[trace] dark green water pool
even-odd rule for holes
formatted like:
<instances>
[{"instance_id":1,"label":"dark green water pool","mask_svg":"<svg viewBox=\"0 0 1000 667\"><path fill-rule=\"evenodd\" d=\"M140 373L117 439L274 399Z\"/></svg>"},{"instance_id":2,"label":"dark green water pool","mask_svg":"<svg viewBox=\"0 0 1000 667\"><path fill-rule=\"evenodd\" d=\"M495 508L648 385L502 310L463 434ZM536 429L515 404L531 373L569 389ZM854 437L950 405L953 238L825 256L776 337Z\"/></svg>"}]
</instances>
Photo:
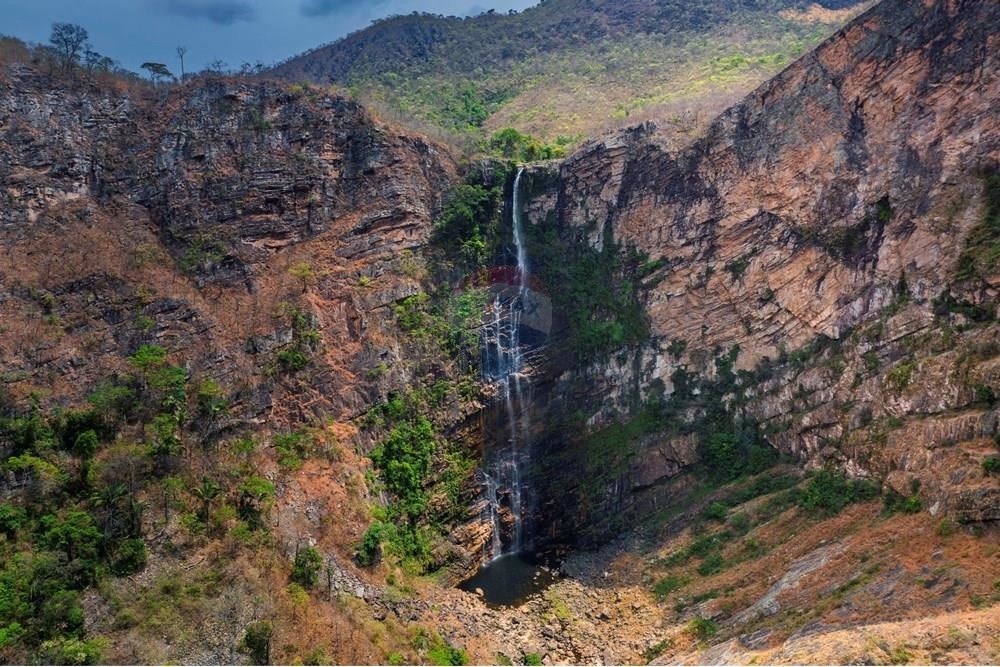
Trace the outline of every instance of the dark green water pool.
<instances>
[{"instance_id":1,"label":"dark green water pool","mask_svg":"<svg viewBox=\"0 0 1000 667\"><path fill-rule=\"evenodd\" d=\"M518 553L503 555L483 565L475 575L458 585L460 589L470 592L482 591L483 598L489 606L518 606L534 595L540 593L560 577L558 567L542 561L531 554Z\"/></svg>"}]
</instances>

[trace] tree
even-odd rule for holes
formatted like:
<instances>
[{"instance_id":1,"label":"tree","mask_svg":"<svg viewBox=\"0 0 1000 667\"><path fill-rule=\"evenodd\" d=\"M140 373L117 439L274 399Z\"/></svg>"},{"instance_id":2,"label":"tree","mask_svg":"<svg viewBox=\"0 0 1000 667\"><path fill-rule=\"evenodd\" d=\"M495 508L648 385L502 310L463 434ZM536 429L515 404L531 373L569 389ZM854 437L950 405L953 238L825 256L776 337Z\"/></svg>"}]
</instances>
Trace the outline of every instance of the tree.
<instances>
[{"instance_id":1,"label":"tree","mask_svg":"<svg viewBox=\"0 0 1000 667\"><path fill-rule=\"evenodd\" d=\"M185 77L184 61L184 57L187 52L187 48L183 46L176 47L176 52L180 60L181 70L181 81L183 81Z\"/></svg>"},{"instance_id":2,"label":"tree","mask_svg":"<svg viewBox=\"0 0 1000 667\"><path fill-rule=\"evenodd\" d=\"M146 69L150 74L151 79L155 85L160 78L172 78L173 76L169 69L162 63L146 62L141 65L141 69Z\"/></svg>"},{"instance_id":3,"label":"tree","mask_svg":"<svg viewBox=\"0 0 1000 667\"><path fill-rule=\"evenodd\" d=\"M109 72L114 68L115 64L111 58L103 55L87 47L84 52L83 57L84 66L90 74L96 71L105 72Z\"/></svg>"},{"instance_id":4,"label":"tree","mask_svg":"<svg viewBox=\"0 0 1000 667\"><path fill-rule=\"evenodd\" d=\"M99 437L94 429L89 429L80 433L75 439L72 446L73 451L81 458L81 462L79 474L79 479L82 487L86 487L90 468L90 463L99 446Z\"/></svg>"},{"instance_id":5,"label":"tree","mask_svg":"<svg viewBox=\"0 0 1000 667\"><path fill-rule=\"evenodd\" d=\"M88 32L82 27L74 24L57 22L52 24L52 30L49 40L62 63L63 69L67 70L73 65L78 63L88 37Z\"/></svg>"},{"instance_id":6,"label":"tree","mask_svg":"<svg viewBox=\"0 0 1000 667\"><path fill-rule=\"evenodd\" d=\"M226 70L228 66L226 62L220 59L215 59L206 65L205 70L206 72L216 74L222 74Z\"/></svg>"},{"instance_id":7,"label":"tree","mask_svg":"<svg viewBox=\"0 0 1000 667\"><path fill-rule=\"evenodd\" d=\"M269 507L274 498L275 490L274 484L259 476L254 475L245 480L241 485L238 503L238 515L252 528L257 528L262 526L261 516Z\"/></svg>"},{"instance_id":8,"label":"tree","mask_svg":"<svg viewBox=\"0 0 1000 667\"><path fill-rule=\"evenodd\" d=\"M241 649L250 655L251 663L255 665L270 665L270 645L273 633L273 625L268 621L256 621L247 627L244 638L241 644Z\"/></svg>"},{"instance_id":9,"label":"tree","mask_svg":"<svg viewBox=\"0 0 1000 667\"><path fill-rule=\"evenodd\" d=\"M322 564L322 555L313 547L310 546L303 549L298 549L295 556L291 578L294 582L298 583L307 588L311 588L317 583L319 570Z\"/></svg>"},{"instance_id":10,"label":"tree","mask_svg":"<svg viewBox=\"0 0 1000 667\"><path fill-rule=\"evenodd\" d=\"M45 532L41 534L40 542L49 549L61 551L66 554L68 560L82 559L91 568L96 565L100 543L102 535L94 524L92 517L84 511L74 510L66 513L65 517L60 519L50 514L43 517L41 523Z\"/></svg>"},{"instance_id":11,"label":"tree","mask_svg":"<svg viewBox=\"0 0 1000 667\"><path fill-rule=\"evenodd\" d=\"M201 501L202 505L198 512L198 517L203 521L207 521L209 514L212 501L221 494L222 490L221 486L209 478L204 477L200 486L192 487L191 494Z\"/></svg>"},{"instance_id":12,"label":"tree","mask_svg":"<svg viewBox=\"0 0 1000 667\"><path fill-rule=\"evenodd\" d=\"M396 497L395 509L404 515L413 527L427 504L427 496L423 489L425 479L430 470L435 445L433 427L426 417L421 416L413 423L404 423L394 428L383 442L373 450L370 456L379 472L387 490Z\"/></svg>"},{"instance_id":13,"label":"tree","mask_svg":"<svg viewBox=\"0 0 1000 667\"><path fill-rule=\"evenodd\" d=\"M156 345L144 344L132 355L128 359L129 364L145 375L164 364L166 357L166 350L160 346Z\"/></svg>"},{"instance_id":14,"label":"tree","mask_svg":"<svg viewBox=\"0 0 1000 667\"><path fill-rule=\"evenodd\" d=\"M112 483L103 487L91 497L91 504L98 510L102 517L103 538L105 543L109 543L121 532L122 524L122 517L120 511L120 504L129 496L127 484L123 483Z\"/></svg>"},{"instance_id":15,"label":"tree","mask_svg":"<svg viewBox=\"0 0 1000 667\"><path fill-rule=\"evenodd\" d=\"M261 61L252 64L248 62L241 63L240 74L244 76L258 75L262 73L266 67Z\"/></svg>"},{"instance_id":16,"label":"tree","mask_svg":"<svg viewBox=\"0 0 1000 667\"><path fill-rule=\"evenodd\" d=\"M316 276L314 271L311 266L307 261L300 261L294 265L289 269L289 273L291 276L302 280L303 294L308 290L308 285L315 280Z\"/></svg>"}]
</instances>

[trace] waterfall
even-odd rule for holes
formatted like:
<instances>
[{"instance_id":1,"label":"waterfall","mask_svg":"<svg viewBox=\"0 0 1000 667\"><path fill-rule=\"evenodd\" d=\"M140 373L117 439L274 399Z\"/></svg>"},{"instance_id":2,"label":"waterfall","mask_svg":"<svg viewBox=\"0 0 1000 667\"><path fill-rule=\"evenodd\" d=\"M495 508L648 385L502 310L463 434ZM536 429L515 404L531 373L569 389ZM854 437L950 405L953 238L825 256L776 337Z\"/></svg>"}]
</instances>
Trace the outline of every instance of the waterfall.
<instances>
[{"instance_id":1,"label":"waterfall","mask_svg":"<svg viewBox=\"0 0 1000 667\"><path fill-rule=\"evenodd\" d=\"M524 377L524 347L521 340L522 317L529 294L529 271L524 235L520 196L521 167L515 177L511 202L513 234L517 265L512 277L509 272L505 281L492 286L493 300L483 327L483 378L497 385L497 400L502 402L503 413L506 419L506 438L496 443L487 459L484 473L489 519L493 525L493 538L488 545L490 558L495 558L504 553L516 553L524 548L523 524L524 504L521 481L521 472L529 457L530 417L530 383Z\"/></svg>"}]
</instances>

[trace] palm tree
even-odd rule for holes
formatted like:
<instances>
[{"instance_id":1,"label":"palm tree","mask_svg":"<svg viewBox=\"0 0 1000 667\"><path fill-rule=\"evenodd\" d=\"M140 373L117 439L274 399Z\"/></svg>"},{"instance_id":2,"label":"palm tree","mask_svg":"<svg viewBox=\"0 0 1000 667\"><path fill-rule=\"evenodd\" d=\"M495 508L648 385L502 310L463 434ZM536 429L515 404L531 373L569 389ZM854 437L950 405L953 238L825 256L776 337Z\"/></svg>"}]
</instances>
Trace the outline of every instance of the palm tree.
<instances>
[{"instance_id":1,"label":"palm tree","mask_svg":"<svg viewBox=\"0 0 1000 667\"><path fill-rule=\"evenodd\" d=\"M199 518L203 521L207 521L210 509L211 502L221 493L222 489L219 484L207 477L204 477L200 485L192 488L191 493L203 503L198 513Z\"/></svg>"},{"instance_id":2,"label":"palm tree","mask_svg":"<svg viewBox=\"0 0 1000 667\"><path fill-rule=\"evenodd\" d=\"M119 482L107 485L91 496L91 502L102 516L103 536L105 542L111 540L116 531L116 527L120 520L119 507L121 501L129 495L128 487L125 483Z\"/></svg>"},{"instance_id":3,"label":"palm tree","mask_svg":"<svg viewBox=\"0 0 1000 667\"><path fill-rule=\"evenodd\" d=\"M125 526L125 534L130 537L140 537L142 532L142 517L146 509L146 504L138 500L134 496L129 499L126 509Z\"/></svg>"}]
</instances>

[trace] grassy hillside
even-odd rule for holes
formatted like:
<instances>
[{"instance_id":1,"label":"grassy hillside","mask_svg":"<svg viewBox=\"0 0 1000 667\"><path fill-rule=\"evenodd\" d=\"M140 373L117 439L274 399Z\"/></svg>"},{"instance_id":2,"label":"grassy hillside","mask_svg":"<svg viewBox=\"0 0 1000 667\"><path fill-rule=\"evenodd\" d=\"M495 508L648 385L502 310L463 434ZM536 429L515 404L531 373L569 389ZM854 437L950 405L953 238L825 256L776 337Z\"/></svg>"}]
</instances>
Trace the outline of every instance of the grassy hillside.
<instances>
[{"instance_id":1,"label":"grassy hillside","mask_svg":"<svg viewBox=\"0 0 1000 667\"><path fill-rule=\"evenodd\" d=\"M270 73L289 80L337 84L391 114L423 121L449 131L476 136L509 126L548 141L592 134L609 126L653 117L666 120L681 132L691 132L717 112L823 39L870 3L841 0L809 5L797 0L760 0L738 3L727 0L704 0L694 3L678 0L547 0L521 13L487 14L465 19L425 14L391 17L334 43L313 50L277 66Z\"/></svg>"}]
</instances>

